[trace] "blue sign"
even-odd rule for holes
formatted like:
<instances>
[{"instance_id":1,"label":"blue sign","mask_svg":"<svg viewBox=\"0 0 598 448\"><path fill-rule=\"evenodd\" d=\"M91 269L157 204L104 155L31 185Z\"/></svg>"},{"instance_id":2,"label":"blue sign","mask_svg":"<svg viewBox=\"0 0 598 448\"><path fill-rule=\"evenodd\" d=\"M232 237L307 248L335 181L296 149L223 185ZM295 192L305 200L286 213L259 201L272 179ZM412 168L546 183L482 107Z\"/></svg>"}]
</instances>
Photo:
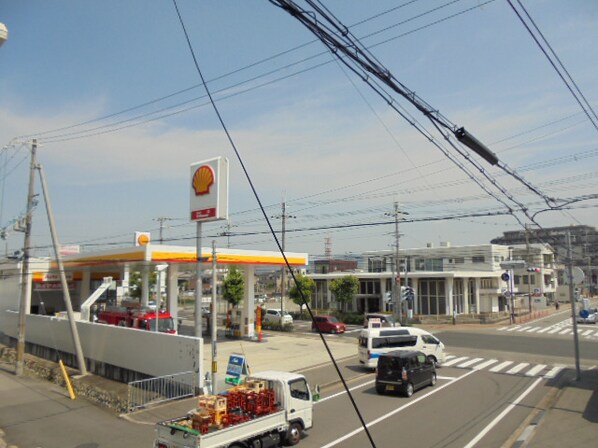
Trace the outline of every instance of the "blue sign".
<instances>
[{"instance_id":1,"label":"blue sign","mask_svg":"<svg viewBox=\"0 0 598 448\"><path fill-rule=\"evenodd\" d=\"M585 310L581 310L579 314L581 315L579 316L585 319L589 317L589 311L584 309Z\"/></svg>"},{"instance_id":2,"label":"blue sign","mask_svg":"<svg viewBox=\"0 0 598 448\"><path fill-rule=\"evenodd\" d=\"M236 378L238 378L243 374L247 374L247 369L245 357L241 355L230 355L227 367L226 374Z\"/></svg>"}]
</instances>

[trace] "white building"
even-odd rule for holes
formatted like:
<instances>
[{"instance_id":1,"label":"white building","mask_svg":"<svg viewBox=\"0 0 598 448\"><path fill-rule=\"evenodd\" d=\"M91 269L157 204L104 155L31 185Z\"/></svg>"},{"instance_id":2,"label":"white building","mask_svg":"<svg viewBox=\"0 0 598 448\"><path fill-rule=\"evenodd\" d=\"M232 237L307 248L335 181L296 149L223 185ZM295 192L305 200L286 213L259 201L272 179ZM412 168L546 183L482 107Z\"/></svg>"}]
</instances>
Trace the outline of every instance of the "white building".
<instances>
[{"instance_id":1,"label":"white building","mask_svg":"<svg viewBox=\"0 0 598 448\"><path fill-rule=\"evenodd\" d=\"M415 292L415 301L405 304L414 315L446 315L451 317L454 313L476 315L506 312L510 305L511 291L515 298L515 309L522 308L531 301L537 306L547 303L539 297L553 299L556 288L556 272L551 248L542 245L514 246L510 247L492 244L453 247L448 243L442 243L440 247L429 247L417 249L400 249L399 254L400 273L395 273L395 250L373 251L364 253L364 269L351 271L308 275L317 282L312 306L317 309L336 309L338 305L329 289L332 279L353 275L360 279L359 291L352 303L345 305L345 311L393 311L393 281L398 277L401 286L411 286ZM526 268L512 273L513 283L503 280L504 270L500 264L513 259L526 261L528 267L537 268L537 272L528 272Z\"/></svg>"}]
</instances>

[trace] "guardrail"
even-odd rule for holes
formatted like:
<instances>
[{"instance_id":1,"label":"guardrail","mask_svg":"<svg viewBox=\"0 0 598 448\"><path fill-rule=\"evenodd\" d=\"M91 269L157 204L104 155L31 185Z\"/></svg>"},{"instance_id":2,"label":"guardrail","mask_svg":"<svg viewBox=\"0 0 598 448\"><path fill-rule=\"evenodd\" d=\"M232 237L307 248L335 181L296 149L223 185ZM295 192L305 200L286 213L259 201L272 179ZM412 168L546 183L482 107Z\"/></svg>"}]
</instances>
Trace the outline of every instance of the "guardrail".
<instances>
[{"instance_id":1,"label":"guardrail","mask_svg":"<svg viewBox=\"0 0 598 448\"><path fill-rule=\"evenodd\" d=\"M128 412L143 408L149 405L182 398L194 396L196 389L196 374L193 370L169 375L134 381L128 383Z\"/></svg>"}]
</instances>

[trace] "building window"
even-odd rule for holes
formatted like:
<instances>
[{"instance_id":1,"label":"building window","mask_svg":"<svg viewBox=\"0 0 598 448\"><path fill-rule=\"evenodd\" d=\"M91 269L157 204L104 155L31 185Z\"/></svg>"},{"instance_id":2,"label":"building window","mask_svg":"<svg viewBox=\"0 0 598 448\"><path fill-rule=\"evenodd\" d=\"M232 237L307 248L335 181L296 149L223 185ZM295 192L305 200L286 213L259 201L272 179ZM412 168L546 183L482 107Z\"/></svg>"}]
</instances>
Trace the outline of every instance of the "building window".
<instances>
[{"instance_id":1,"label":"building window","mask_svg":"<svg viewBox=\"0 0 598 448\"><path fill-rule=\"evenodd\" d=\"M521 284L521 276L519 275L514 275L514 284L517 285Z\"/></svg>"},{"instance_id":2,"label":"building window","mask_svg":"<svg viewBox=\"0 0 598 448\"><path fill-rule=\"evenodd\" d=\"M443 270L443 259L427 259L424 264L426 272L427 271L431 271L442 272Z\"/></svg>"},{"instance_id":3,"label":"building window","mask_svg":"<svg viewBox=\"0 0 598 448\"><path fill-rule=\"evenodd\" d=\"M483 289L496 289L498 288L497 279L491 278L481 278L480 283L480 288Z\"/></svg>"},{"instance_id":4,"label":"building window","mask_svg":"<svg viewBox=\"0 0 598 448\"><path fill-rule=\"evenodd\" d=\"M380 293L380 281L378 280L361 280L360 283L360 294L367 295L381 294Z\"/></svg>"},{"instance_id":5,"label":"building window","mask_svg":"<svg viewBox=\"0 0 598 448\"><path fill-rule=\"evenodd\" d=\"M472 256L472 263L484 263L485 261L485 257L483 256Z\"/></svg>"},{"instance_id":6,"label":"building window","mask_svg":"<svg viewBox=\"0 0 598 448\"><path fill-rule=\"evenodd\" d=\"M454 258L454 263L457 264L464 264L465 262L465 261L464 257L460 257L458 258Z\"/></svg>"},{"instance_id":7,"label":"building window","mask_svg":"<svg viewBox=\"0 0 598 448\"><path fill-rule=\"evenodd\" d=\"M446 302L445 281L433 279L427 280L422 279L419 283L419 289L417 297L419 314L426 315L446 314Z\"/></svg>"}]
</instances>

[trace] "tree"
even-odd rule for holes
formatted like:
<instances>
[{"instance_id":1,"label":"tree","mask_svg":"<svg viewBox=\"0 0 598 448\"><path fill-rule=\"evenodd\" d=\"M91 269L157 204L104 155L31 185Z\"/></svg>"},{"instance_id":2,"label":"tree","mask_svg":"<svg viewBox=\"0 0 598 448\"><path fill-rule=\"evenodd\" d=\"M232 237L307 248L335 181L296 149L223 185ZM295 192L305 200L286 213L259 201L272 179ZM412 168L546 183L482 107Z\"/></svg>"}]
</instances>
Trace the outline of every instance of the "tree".
<instances>
[{"instance_id":1,"label":"tree","mask_svg":"<svg viewBox=\"0 0 598 448\"><path fill-rule=\"evenodd\" d=\"M289 296L293 301L296 304L300 306L300 311L302 311L302 306L305 304L310 304L312 296L315 286L315 281L308 277L299 274L296 278L296 284L292 286L289 292ZM301 293L303 293L303 297L302 297ZM305 299L305 302L302 300Z\"/></svg>"},{"instance_id":2,"label":"tree","mask_svg":"<svg viewBox=\"0 0 598 448\"><path fill-rule=\"evenodd\" d=\"M131 272L129 278L129 296L133 298L141 298L142 288L142 274L139 272ZM151 291L156 284L157 280L157 275L155 271L152 271L149 276L149 290Z\"/></svg>"},{"instance_id":3,"label":"tree","mask_svg":"<svg viewBox=\"0 0 598 448\"><path fill-rule=\"evenodd\" d=\"M357 277L349 275L344 277L332 280L329 289L334 295L337 301L341 303L344 311L345 303L352 301L354 297L357 293L359 288L359 281Z\"/></svg>"},{"instance_id":4,"label":"tree","mask_svg":"<svg viewBox=\"0 0 598 448\"><path fill-rule=\"evenodd\" d=\"M223 298L233 307L235 307L243 300L244 286L245 288L243 274L236 268L232 267L223 281Z\"/></svg>"}]
</instances>

